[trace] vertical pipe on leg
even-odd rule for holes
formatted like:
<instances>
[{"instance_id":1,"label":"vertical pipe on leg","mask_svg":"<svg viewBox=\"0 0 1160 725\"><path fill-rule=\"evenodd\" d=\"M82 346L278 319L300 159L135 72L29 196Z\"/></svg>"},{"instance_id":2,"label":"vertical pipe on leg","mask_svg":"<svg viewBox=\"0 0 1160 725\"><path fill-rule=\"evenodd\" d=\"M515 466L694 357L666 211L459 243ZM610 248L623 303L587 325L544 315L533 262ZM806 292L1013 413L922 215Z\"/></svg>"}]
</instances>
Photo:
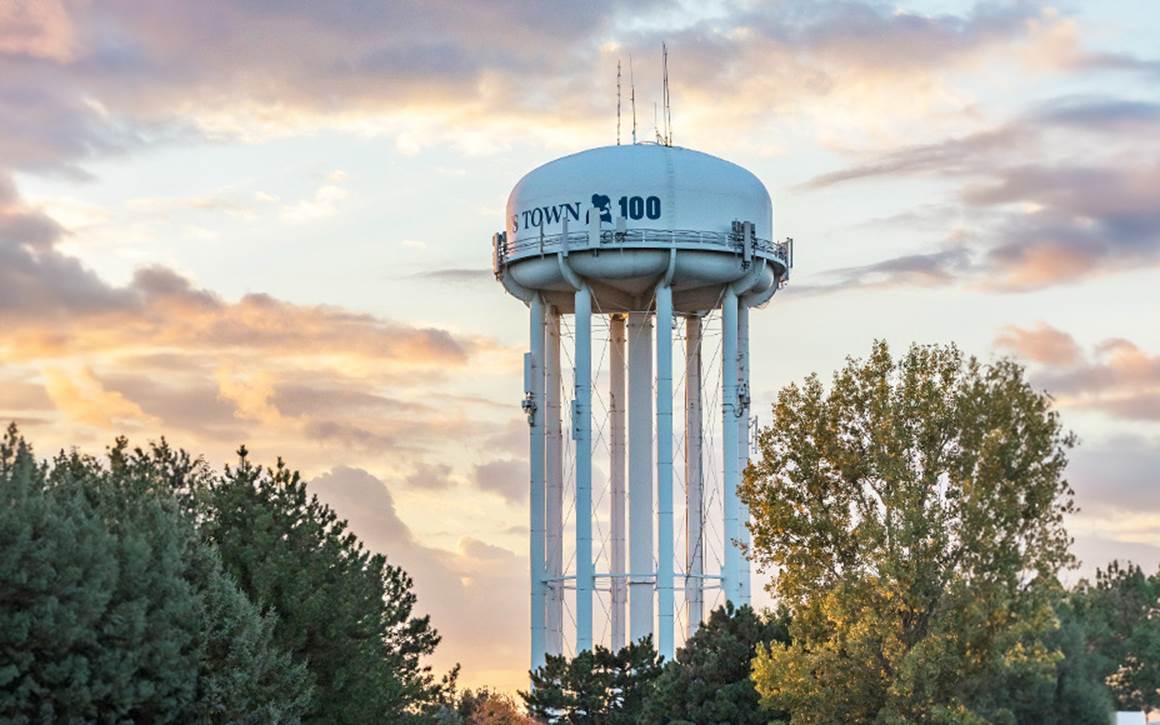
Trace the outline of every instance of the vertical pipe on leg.
<instances>
[{"instance_id":1,"label":"vertical pipe on leg","mask_svg":"<svg viewBox=\"0 0 1160 725\"><path fill-rule=\"evenodd\" d=\"M648 312L633 312L628 317L628 448L629 542L629 572L630 639L634 642L653 633L653 520L652 497L653 476L652 455L652 365L651 322Z\"/></svg>"},{"instance_id":2,"label":"vertical pipe on leg","mask_svg":"<svg viewBox=\"0 0 1160 725\"><path fill-rule=\"evenodd\" d=\"M703 492L702 447L703 425L702 419L701 340L701 318L693 313L686 320L685 431L686 528L686 575L684 586L686 609L686 637L691 638L695 633L703 617Z\"/></svg>"},{"instance_id":3,"label":"vertical pipe on leg","mask_svg":"<svg viewBox=\"0 0 1160 725\"><path fill-rule=\"evenodd\" d=\"M587 284L581 284L575 293L575 383L574 414L576 513L576 651L591 650L592 643L594 574L592 555L592 463L591 426L591 324L592 306L591 293Z\"/></svg>"},{"instance_id":4,"label":"vertical pipe on leg","mask_svg":"<svg viewBox=\"0 0 1160 725\"><path fill-rule=\"evenodd\" d=\"M741 480L748 464L749 454L750 395L749 382L749 308L742 299L738 307L738 368L739 402L738 437L738 484ZM737 604L741 606L750 604L750 562L746 556L739 556L740 568L738 586ZM750 534L747 524L749 520L748 510L744 503L738 501L739 541L748 549Z\"/></svg>"},{"instance_id":5,"label":"vertical pipe on leg","mask_svg":"<svg viewBox=\"0 0 1160 725\"><path fill-rule=\"evenodd\" d=\"M625 318L622 313L611 316L610 327L610 429L611 557L610 565L611 581L611 649L615 652L627 645L625 621L627 599L625 521L625 467L626 463L625 418L626 403L625 364Z\"/></svg>"},{"instance_id":6,"label":"vertical pipe on leg","mask_svg":"<svg viewBox=\"0 0 1160 725\"><path fill-rule=\"evenodd\" d=\"M540 294L535 294L530 301L530 353L525 369L527 379L525 383L526 396L525 404L530 426L530 533L531 621L531 666L534 671L545 663L545 490L544 381L544 356L545 306Z\"/></svg>"},{"instance_id":7,"label":"vertical pipe on leg","mask_svg":"<svg viewBox=\"0 0 1160 725\"><path fill-rule=\"evenodd\" d=\"M658 625L657 652L670 662L674 656L674 581L673 480L673 385L672 332L673 308L672 288L665 281L656 288L656 352L657 370L656 387L658 540L657 549L657 583Z\"/></svg>"},{"instance_id":8,"label":"vertical pipe on leg","mask_svg":"<svg viewBox=\"0 0 1160 725\"><path fill-rule=\"evenodd\" d=\"M560 314L557 308L549 307L547 314L545 364L546 451L545 455L547 575L548 581L546 623L547 636L546 653L558 655L563 653L563 568L562 435L560 357Z\"/></svg>"},{"instance_id":9,"label":"vertical pipe on leg","mask_svg":"<svg viewBox=\"0 0 1160 725\"><path fill-rule=\"evenodd\" d=\"M722 430L724 468L723 475L724 543L723 549L722 588L726 600L739 603L740 553L734 542L740 538L739 521L739 502L737 496L737 487L739 483L738 452L738 387L737 370L738 350L737 337L738 297L731 287L726 287L722 307L722 413L723 417Z\"/></svg>"}]
</instances>

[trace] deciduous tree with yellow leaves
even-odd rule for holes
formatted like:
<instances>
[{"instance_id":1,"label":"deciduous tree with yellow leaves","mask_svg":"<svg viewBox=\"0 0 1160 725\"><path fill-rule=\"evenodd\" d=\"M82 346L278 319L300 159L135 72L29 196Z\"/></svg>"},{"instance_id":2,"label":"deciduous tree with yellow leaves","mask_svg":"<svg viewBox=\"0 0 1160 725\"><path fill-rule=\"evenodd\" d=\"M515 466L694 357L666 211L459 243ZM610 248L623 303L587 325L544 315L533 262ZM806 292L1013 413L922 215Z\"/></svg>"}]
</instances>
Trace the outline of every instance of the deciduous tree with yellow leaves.
<instances>
[{"instance_id":1,"label":"deciduous tree with yellow leaves","mask_svg":"<svg viewBox=\"0 0 1160 725\"><path fill-rule=\"evenodd\" d=\"M1064 431L1049 396L1030 387L1019 365L1005 359L987 365L951 346L913 346L899 360L879 341L866 360L850 359L827 389L816 375L783 390L776 401L772 424L758 434L759 457L746 473L740 496L753 513L751 557L774 574L770 590L789 611L791 643L758 648L752 678L766 706L791 712L793 724L846 722L925 723L1040 722L1055 695L1059 654L1046 637L1057 625L1052 605L1060 588L1056 573L1073 562L1063 518L1073 510L1072 491L1063 474L1074 436Z\"/></svg>"}]
</instances>

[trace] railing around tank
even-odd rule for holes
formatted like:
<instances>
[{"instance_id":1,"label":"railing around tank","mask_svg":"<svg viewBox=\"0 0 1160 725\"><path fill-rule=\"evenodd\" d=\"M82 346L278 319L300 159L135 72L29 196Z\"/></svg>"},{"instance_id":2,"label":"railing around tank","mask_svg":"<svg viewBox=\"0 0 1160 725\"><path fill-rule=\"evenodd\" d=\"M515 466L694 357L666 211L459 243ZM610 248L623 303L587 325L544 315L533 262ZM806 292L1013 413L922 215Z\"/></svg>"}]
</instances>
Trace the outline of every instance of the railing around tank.
<instances>
[{"instance_id":1,"label":"railing around tank","mask_svg":"<svg viewBox=\"0 0 1160 725\"><path fill-rule=\"evenodd\" d=\"M574 231L508 240L505 232L497 233L493 240L493 269L498 273L507 262L562 251L576 251L598 249L665 247L692 248L705 247L731 251L746 256L746 233L740 230L729 232L713 232L693 230L665 230L636 228L619 231L615 229L601 230L599 244L592 244L588 230ZM751 242L750 253L770 258L789 268L792 264L792 239L781 242L766 240L750 236Z\"/></svg>"}]
</instances>

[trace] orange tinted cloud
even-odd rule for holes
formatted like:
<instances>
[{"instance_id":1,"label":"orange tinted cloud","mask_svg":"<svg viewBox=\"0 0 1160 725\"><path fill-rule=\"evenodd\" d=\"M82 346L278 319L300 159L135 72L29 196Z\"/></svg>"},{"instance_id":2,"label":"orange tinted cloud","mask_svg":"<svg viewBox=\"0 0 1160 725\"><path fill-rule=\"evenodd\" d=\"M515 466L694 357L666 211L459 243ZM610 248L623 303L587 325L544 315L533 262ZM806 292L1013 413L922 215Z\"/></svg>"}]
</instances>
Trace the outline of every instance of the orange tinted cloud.
<instances>
[{"instance_id":1,"label":"orange tinted cloud","mask_svg":"<svg viewBox=\"0 0 1160 725\"><path fill-rule=\"evenodd\" d=\"M1110 416L1127 420L1143 420L1160 421L1160 355L1149 353L1130 341L1122 339L1111 339L1098 344L1085 353L1070 335L1042 322L1032 329L1009 326L996 338L995 345L1013 351L1037 364L1032 370L1033 378L1063 405L1100 411Z\"/></svg>"},{"instance_id":2,"label":"orange tinted cloud","mask_svg":"<svg viewBox=\"0 0 1160 725\"><path fill-rule=\"evenodd\" d=\"M294 305L263 294L249 294L233 304L197 287L170 270L155 267L139 271L130 286L110 287L84 272L70 259L48 251L28 265L20 284L43 303L39 306L8 311L9 325L0 341L0 349L13 361L118 351L196 348L205 351L249 350L303 357L355 357L401 367L463 365L476 342L436 329L415 327L333 307ZM75 277L83 277L89 287L84 296L65 286Z\"/></svg>"},{"instance_id":3,"label":"orange tinted cloud","mask_svg":"<svg viewBox=\"0 0 1160 725\"><path fill-rule=\"evenodd\" d=\"M1007 326L994 343L998 346L1011 350L1020 356L1036 362L1052 365L1069 365L1079 361L1081 353L1080 347L1071 336L1042 322L1038 322L1034 328L1027 329L1014 325Z\"/></svg>"},{"instance_id":4,"label":"orange tinted cloud","mask_svg":"<svg viewBox=\"0 0 1160 725\"><path fill-rule=\"evenodd\" d=\"M110 429L119 429L126 425L137 427L144 425L156 425L156 419L146 414L140 406L117 392L106 389L88 368L81 368L69 373L57 368L51 368L44 371L44 388L54 406L69 419L88 425Z\"/></svg>"},{"instance_id":5,"label":"orange tinted cloud","mask_svg":"<svg viewBox=\"0 0 1160 725\"><path fill-rule=\"evenodd\" d=\"M71 18L60 0L10 0L0 5L0 54L22 55L57 62L71 60L75 42L75 29Z\"/></svg>"}]
</instances>

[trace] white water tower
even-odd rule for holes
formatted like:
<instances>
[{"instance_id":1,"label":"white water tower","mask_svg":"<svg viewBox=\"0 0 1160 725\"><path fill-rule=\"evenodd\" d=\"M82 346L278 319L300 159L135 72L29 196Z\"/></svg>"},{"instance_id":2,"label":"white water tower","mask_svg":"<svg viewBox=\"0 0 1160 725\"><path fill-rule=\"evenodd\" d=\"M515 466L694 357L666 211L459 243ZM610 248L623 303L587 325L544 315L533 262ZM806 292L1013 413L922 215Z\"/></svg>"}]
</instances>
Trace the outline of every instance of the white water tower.
<instances>
[{"instance_id":1,"label":"white water tower","mask_svg":"<svg viewBox=\"0 0 1160 725\"><path fill-rule=\"evenodd\" d=\"M793 244L774 242L771 198L761 181L740 166L693 150L659 144L635 144L594 148L550 162L525 175L508 197L506 229L493 237L494 272L507 291L530 307L530 351L525 357L525 407L530 427L531 666L540 667L546 653L564 653L568 626L574 619L573 653L594 645L594 600L606 625L598 639L614 649L652 634L662 656L673 658L678 619L687 637L703 619L706 592L739 605L750 602L750 571L737 543L747 541L747 515L735 492L749 453L748 310L765 304L788 278ZM674 332L682 354L678 371L684 417L674 426ZM674 477L684 492L683 530L674 531ZM704 387L702 363L718 371L721 386ZM718 340L720 357L702 359L703 340ZM571 390L562 375L562 353L571 360ZM594 501L594 457L608 472L595 474L602 485ZM565 557L566 518L575 534L569 557ZM708 479L719 481L719 498L708 495ZM607 347L594 345L594 319ZM715 570L705 553L716 547L719 557ZM574 344L570 353L561 343L571 330ZM717 420L706 420L706 409L719 413ZM570 422L571 436L563 436L565 419Z\"/></svg>"}]
</instances>

